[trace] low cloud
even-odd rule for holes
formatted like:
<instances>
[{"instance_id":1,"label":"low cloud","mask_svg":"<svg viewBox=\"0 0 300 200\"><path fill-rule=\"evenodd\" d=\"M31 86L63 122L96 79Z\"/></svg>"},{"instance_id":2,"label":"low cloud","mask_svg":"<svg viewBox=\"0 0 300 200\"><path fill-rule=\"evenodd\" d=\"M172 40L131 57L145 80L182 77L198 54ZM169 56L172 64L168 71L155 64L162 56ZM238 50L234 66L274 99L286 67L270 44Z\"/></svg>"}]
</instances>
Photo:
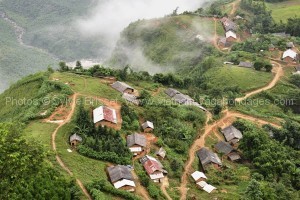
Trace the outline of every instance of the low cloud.
<instances>
[{"instance_id":1,"label":"low cloud","mask_svg":"<svg viewBox=\"0 0 300 200\"><path fill-rule=\"evenodd\" d=\"M84 37L91 37L102 36L111 46L115 45L121 31L130 23L135 21L139 19L147 19L166 16L164 15L170 14L178 7L178 12L180 13L184 11L189 10L187 11L195 10L200 7L205 3L209 2L209 0L97 0L99 1L97 6L89 11L86 16L76 21L75 24L77 28Z\"/></svg>"}]
</instances>

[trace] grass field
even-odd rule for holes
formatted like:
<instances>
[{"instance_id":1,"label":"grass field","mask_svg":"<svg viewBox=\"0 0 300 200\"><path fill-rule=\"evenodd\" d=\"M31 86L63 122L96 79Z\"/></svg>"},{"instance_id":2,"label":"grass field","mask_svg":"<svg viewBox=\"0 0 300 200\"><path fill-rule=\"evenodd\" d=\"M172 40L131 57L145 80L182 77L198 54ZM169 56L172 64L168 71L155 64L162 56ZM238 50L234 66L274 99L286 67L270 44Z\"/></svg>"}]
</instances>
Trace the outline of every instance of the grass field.
<instances>
[{"instance_id":1,"label":"grass field","mask_svg":"<svg viewBox=\"0 0 300 200\"><path fill-rule=\"evenodd\" d=\"M206 76L209 83L210 84L212 84L214 88L223 88L237 86L241 89L242 92L249 91L257 88L262 87L269 83L273 76L271 73L261 72L256 71L252 69L243 68L235 66L223 66L225 67L213 68L212 68L205 73Z\"/></svg>"},{"instance_id":2,"label":"grass field","mask_svg":"<svg viewBox=\"0 0 300 200\"><path fill-rule=\"evenodd\" d=\"M100 79L86 76L82 76L69 73L65 73L55 72L55 73L51 75L50 79L59 79L60 82L65 83L70 83L73 91L76 92L86 95L92 96L101 97L113 100L118 100L121 98L121 94L115 90L109 85L100 82Z\"/></svg>"},{"instance_id":3,"label":"grass field","mask_svg":"<svg viewBox=\"0 0 300 200\"><path fill-rule=\"evenodd\" d=\"M33 121L25 128L24 133L26 138L33 139L38 142L44 146L47 151L51 150L51 135L56 128L57 126L56 124L44 123L40 121Z\"/></svg>"},{"instance_id":4,"label":"grass field","mask_svg":"<svg viewBox=\"0 0 300 200\"><path fill-rule=\"evenodd\" d=\"M272 12L272 16L276 22L280 22L281 20L284 22L289 18L291 18L295 16L300 17L300 0L288 0L290 1L285 1L277 3L266 3L268 10L271 10Z\"/></svg>"}]
</instances>

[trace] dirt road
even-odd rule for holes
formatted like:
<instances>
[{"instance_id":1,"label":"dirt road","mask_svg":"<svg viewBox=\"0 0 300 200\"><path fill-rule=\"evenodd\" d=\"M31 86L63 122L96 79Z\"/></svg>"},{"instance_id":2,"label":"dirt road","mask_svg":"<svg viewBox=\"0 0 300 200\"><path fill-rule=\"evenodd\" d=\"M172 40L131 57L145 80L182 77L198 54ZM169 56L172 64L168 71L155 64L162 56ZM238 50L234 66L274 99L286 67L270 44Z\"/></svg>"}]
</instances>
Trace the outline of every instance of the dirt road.
<instances>
[{"instance_id":1,"label":"dirt road","mask_svg":"<svg viewBox=\"0 0 300 200\"><path fill-rule=\"evenodd\" d=\"M240 2L240 0L237 0L233 2L232 5L232 9L229 15L232 17L233 17L237 10L238 6L238 5Z\"/></svg>"},{"instance_id":2,"label":"dirt road","mask_svg":"<svg viewBox=\"0 0 300 200\"><path fill-rule=\"evenodd\" d=\"M167 198L168 200L172 200L172 199L169 195L166 189L167 188L169 187L168 177L164 177L161 183L161 189L163 193Z\"/></svg>"},{"instance_id":3,"label":"dirt road","mask_svg":"<svg viewBox=\"0 0 300 200\"><path fill-rule=\"evenodd\" d=\"M246 93L244 97L238 98L234 101L239 102L240 102L246 99L251 96L259 93L263 91L268 90L274 87L278 81L279 81L282 76L284 76L284 72L282 67L280 63L273 61L271 61L272 65L273 63L274 65L272 72L276 74L275 75L272 81L267 85L263 87L253 91Z\"/></svg>"},{"instance_id":4,"label":"dirt road","mask_svg":"<svg viewBox=\"0 0 300 200\"><path fill-rule=\"evenodd\" d=\"M58 130L63 126L68 123L69 123L75 111L76 105L76 100L78 96L78 93L75 93L72 97L71 110L67 116L62 122L58 123L59 124L57 128L55 130L52 135L52 148L56 155L56 159L59 164L69 175L73 176L73 174L71 170L65 165L57 153L56 149L56 145L55 141ZM92 200L92 199L88 192L82 183L79 179L76 179L76 181L78 185L81 189L85 196L90 200Z\"/></svg>"},{"instance_id":5,"label":"dirt road","mask_svg":"<svg viewBox=\"0 0 300 200\"><path fill-rule=\"evenodd\" d=\"M188 189L186 187L188 180L188 176L192 173L191 168L192 165L195 159L195 155L196 151L205 146L205 141L206 137L219 127L225 128L225 127L230 125L237 118L245 119L254 123L263 126L261 125L269 124L277 128L281 128L281 125L263 120L264 119L259 119L251 116L236 112L232 111L225 110L223 113L224 115L222 118L212 124L208 124L208 123L212 118L212 117L211 113L206 114L208 115L203 135L202 133L202 129L199 133L200 137L196 140L194 142L189 151L188 158L184 168L184 171L181 178L181 184L179 188L181 195L181 200L185 200L186 198L187 193Z\"/></svg>"},{"instance_id":6,"label":"dirt road","mask_svg":"<svg viewBox=\"0 0 300 200\"><path fill-rule=\"evenodd\" d=\"M136 194L140 195L140 196L144 198L142 199L148 200L152 199L149 196L148 192L140 183L138 179L138 177L134 171L132 171L133 176L136 181L135 180L136 186Z\"/></svg>"}]
</instances>

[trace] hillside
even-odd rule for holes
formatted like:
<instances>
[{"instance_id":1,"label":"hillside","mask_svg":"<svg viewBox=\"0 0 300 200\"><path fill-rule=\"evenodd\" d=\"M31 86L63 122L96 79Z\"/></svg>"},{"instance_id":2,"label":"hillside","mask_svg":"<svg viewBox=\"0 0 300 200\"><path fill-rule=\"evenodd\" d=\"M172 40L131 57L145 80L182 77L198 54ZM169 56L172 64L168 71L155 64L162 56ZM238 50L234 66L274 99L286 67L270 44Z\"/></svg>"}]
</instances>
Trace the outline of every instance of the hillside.
<instances>
[{"instance_id":1,"label":"hillside","mask_svg":"<svg viewBox=\"0 0 300 200\"><path fill-rule=\"evenodd\" d=\"M214 35L214 25L210 19L201 18L197 16L187 15L181 15L150 20L142 20L132 23L123 31L111 58L110 65L122 67L126 65L130 65L134 69L149 71L152 73L170 71L189 68L192 66L197 66L205 56L212 54L214 51L210 43L213 39Z\"/></svg>"},{"instance_id":2,"label":"hillside","mask_svg":"<svg viewBox=\"0 0 300 200\"><path fill-rule=\"evenodd\" d=\"M0 199L128 200L194 200L203 199L224 200L300 200L300 37L298 33L300 18L290 19L296 1L286 1L275 3L252 0L220 0L208 3L194 11L177 14L178 8L165 17L139 20L131 23L121 32L119 40L109 60L102 65L94 65L87 68L78 60L73 68L66 62L56 60L78 58L82 55L95 57L101 45L101 36L95 36L96 42L76 34L73 26L68 26L79 16L85 16L83 12L103 1L90 0L85 2L76 0L61 2L56 0L22 1L0 0L0 31L0 77L6 87L14 73L24 77L8 87L0 96ZM279 10L272 14L268 9ZM277 21L282 16L283 23Z\"/></svg>"}]
</instances>

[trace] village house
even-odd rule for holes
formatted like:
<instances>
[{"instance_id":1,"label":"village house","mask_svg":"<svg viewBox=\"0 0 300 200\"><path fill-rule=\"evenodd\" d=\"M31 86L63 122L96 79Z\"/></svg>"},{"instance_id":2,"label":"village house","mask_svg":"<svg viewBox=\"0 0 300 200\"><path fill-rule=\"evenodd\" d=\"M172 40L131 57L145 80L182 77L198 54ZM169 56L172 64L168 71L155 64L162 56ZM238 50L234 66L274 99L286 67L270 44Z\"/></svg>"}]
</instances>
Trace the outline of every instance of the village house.
<instances>
[{"instance_id":1,"label":"village house","mask_svg":"<svg viewBox=\"0 0 300 200\"><path fill-rule=\"evenodd\" d=\"M275 46L272 44L270 44L269 47L269 51L274 51L275 50Z\"/></svg>"},{"instance_id":2,"label":"village house","mask_svg":"<svg viewBox=\"0 0 300 200\"><path fill-rule=\"evenodd\" d=\"M169 89L165 90L165 92L169 97L173 97L177 94L180 94L180 92L172 88L167 88Z\"/></svg>"},{"instance_id":3,"label":"village house","mask_svg":"<svg viewBox=\"0 0 300 200\"><path fill-rule=\"evenodd\" d=\"M218 41L218 46L221 48L225 48L229 46L229 43L227 42L225 37L221 37Z\"/></svg>"},{"instance_id":4,"label":"village house","mask_svg":"<svg viewBox=\"0 0 300 200\"><path fill-rule=\"evenodd\" d=\"M144 166L144 167L151 180L153 180L155 182L162 182L160 181L164 178L164 174L167 174L167 171L163 169L163 165L156 159L150 156L147 155L140 159L141 164Z\"/></svg>"},{"instance_id":5,"label":"village house","mask_svg":"<svg viewBox=\"0 0 300 200\"><path fill-rule=\"evenodd\" d=\"M123 93L122 98L126 100L128 102L132 103L136 105L139 105L140 102L135 95L126 93Z\"/></svg>"},{"instance_id":6,"label":"village house","mask_svg":"<svg viewBox=\"0 0 300 200\"><path fill-rule=\"evenodd\" d=\"M243 135L242 134L238 129L231 125L232 126L229 126L225 128L221 131L223 134L227 142L228 142L232 145L234 145L238 143L241 138L242 140Z\"/></svg>"},{"instance_id":7,"label":"village house","mask_svg":"<svg viewBox=\"0 0 300 200\"><path fill-rule=\"evenodd\" d=\"M93 110L93 120L96 125L101 124L99 125L105 126L103 125L117 124L117 118L116 111L113 109L106 106L101 106Z\"/></svg>"},{"instance_id":8,"label":"village house","mask_svg":"<svg viewBox=\"0 0 300 200\"><path fill-rule=\"evenodd\" d=\"M197 155L200 161L203 168L204 170L206 166L212 164L214 167L219 168L221 166L222 166L221 160L219 158L217 154L203 147L204 148L202 148L196 152Z\"/></svg>"},{"instance_id":9,"label":"village house","mask_svg":"<svg viewBox=\"0 0 300 200\"><path fill-rule=\"evenodd\" d=\"M127 93L131 94L134 93L134 88L133 88L127 84L123 82L118 81L114 83L111 85L111 86L118 91L122 93Z\"/></svg>"},{"instance_id":10,"label":"village house","mask_svg":"<svg viewBox=\"0 0 300 200\"><path fill-rule=\"evenodd\" d=\"M208 185L205 181L201 181L196 184L202 189L208 193L210 193L214 191L215 190L217 189L213 186L209 184Z\"/></svg>"},{"instance_id":11,"label":"village house","mask_svg":"<svg viewBox=\"0 0 300 200\"><path fill-rule=\"evenodd\" d=\"M180 94L176 94L173 98L174 99L176 103L187 105L191 105L194 101L192 98L187 95L185 95L181 93Z\"/></svg>"},{"instance_id":12,"label":"village house","mask_svg":"<svg viewBox=\"0 0 300 200\"><path fill-rule=\"evenodd\" d=\"M251 68L253 67L253 63L251 62L243 62L241 61L238 66L240 67Z\"/></svg>"},{"instance_id":13,"label":"village house","mask_svg":"<svg viewBox=\"0 0 300 200\"><path fill-rule=\"evenodd\" d=\"M228 18L227 17L223 17L221 20L222 24L224 28L225 32L232 31L236 31L237 27L236 23L235 23Z\"/></svg>"},{"instance_id":14,"label":"village house","mask_svg":"<svg viewBox=\"0 0 300 200\"><path fill-rule=\"evenodd\" d=\"M195 171L195 172L191 174L192 177L196 183L200 182L201 181L206 181L207 179L206 175L202 172L198 171Z\"/></svg>"},{"instance_id":15,"label":"village house","mask_svg":"<svg viewBox=\"0 0 300 200\"><path fill-rule=\"evenodd\" d=\"M134 156L139 155L142 151L143 153L145 146L146 148L147 142L146 137L144 135L136 133L127 136L127 145L129 149L134 155Z\"/></svg>"},{"instance_id":16,"label":"village house","mask_svg":"<svg viewBox=\"0 0 300 200\"><path fill-rule=\"evenodd\" d=\"M270 44L269 47L269 51L274 51L275 49L275 48L274 44Z\"/></svg>"},{"instance_id":17,"label":"village house","mask_svg":"<svg viewBox=\"0 0 300 200\"><path fill-rule=\"evenodd\" d=\"M146 122L142 124L143 131L147 133L152 132L153 132L154 128L154 124L152 122L148 121L146 121Z\"/></svg>"},{"instance_id":18,"label":"village house","mask_svg":"<svg viewBox=\"0 0 300 200\"><path fill-rule=\"evenodd\" d=\"M286 45L287 48L290 49L294 48L294 46L293 42L287 42Z\"/></svg>"},{"instance_id":19,"label":"village house","mask_svg":"<svg viewBox=\"0 0 300 200\"><path fill-rule=\"evenodd\" d=\"M282 59L286 62L293 62L297 60L298 56L296 52L291 49L286 50L283 54Z\"/></svg>"},{"instance_id":20,"label":"village house","mask_svg":"<svg viewBox=\"0 0 300 200\"><path fill-rule=\"evenodd\" d=\"M126 166L120 165L116 165L118 166L112 166L107 168L107 171L111 182L114 186L116 189L120 189L131 192L135 191L135 189L136 185L135 185L133 176L131 173L130 169Z\"/></svg>"},{"instance_id":21,"label":"village house","mask_svg":"<svg viewBox=\"0 0 300 200\"><path fill-rule=\"evenodd\" d=\"M214 146L214 147L217 152L222 154L229 158L231 161L235 161L241 159L240 155L236 152L232 146L227 142L221 141L220 141L215 145Z\"/></svg>"},{"instance_id":22,"label":"village house","mask_svg":"<svg viewBox=\"0 0 300 200\"><path fill-rule=\"evenodd\" d=\"M82 143L82 138L78 135L76 133L72 135L71 135L69 140L72 147L73 147L77 146L81 141Z\"/></svg>"},{"instance_id":23,"label":"village house","mask_svg":"<svg viewBox=\"0 0 300 200\"><path fill-rule=\"evenodd\" d=\"M232 42L236 41L237 37L236 33L234 33L234 32L230 30L231 31L227 31L225 35L226 35L226 42Z\"/></svg>"},{"instance_id":24,"label":"village house","mask_svg":"<svg viewBox=\"0 0 300 200\"><path fill-rule=\"evenodd\" d=\"M155 152L155 155L159 156L160 158L164 159L166 155L166 151L161 147L158 151Z\"/></svg>"}]
</instances>

